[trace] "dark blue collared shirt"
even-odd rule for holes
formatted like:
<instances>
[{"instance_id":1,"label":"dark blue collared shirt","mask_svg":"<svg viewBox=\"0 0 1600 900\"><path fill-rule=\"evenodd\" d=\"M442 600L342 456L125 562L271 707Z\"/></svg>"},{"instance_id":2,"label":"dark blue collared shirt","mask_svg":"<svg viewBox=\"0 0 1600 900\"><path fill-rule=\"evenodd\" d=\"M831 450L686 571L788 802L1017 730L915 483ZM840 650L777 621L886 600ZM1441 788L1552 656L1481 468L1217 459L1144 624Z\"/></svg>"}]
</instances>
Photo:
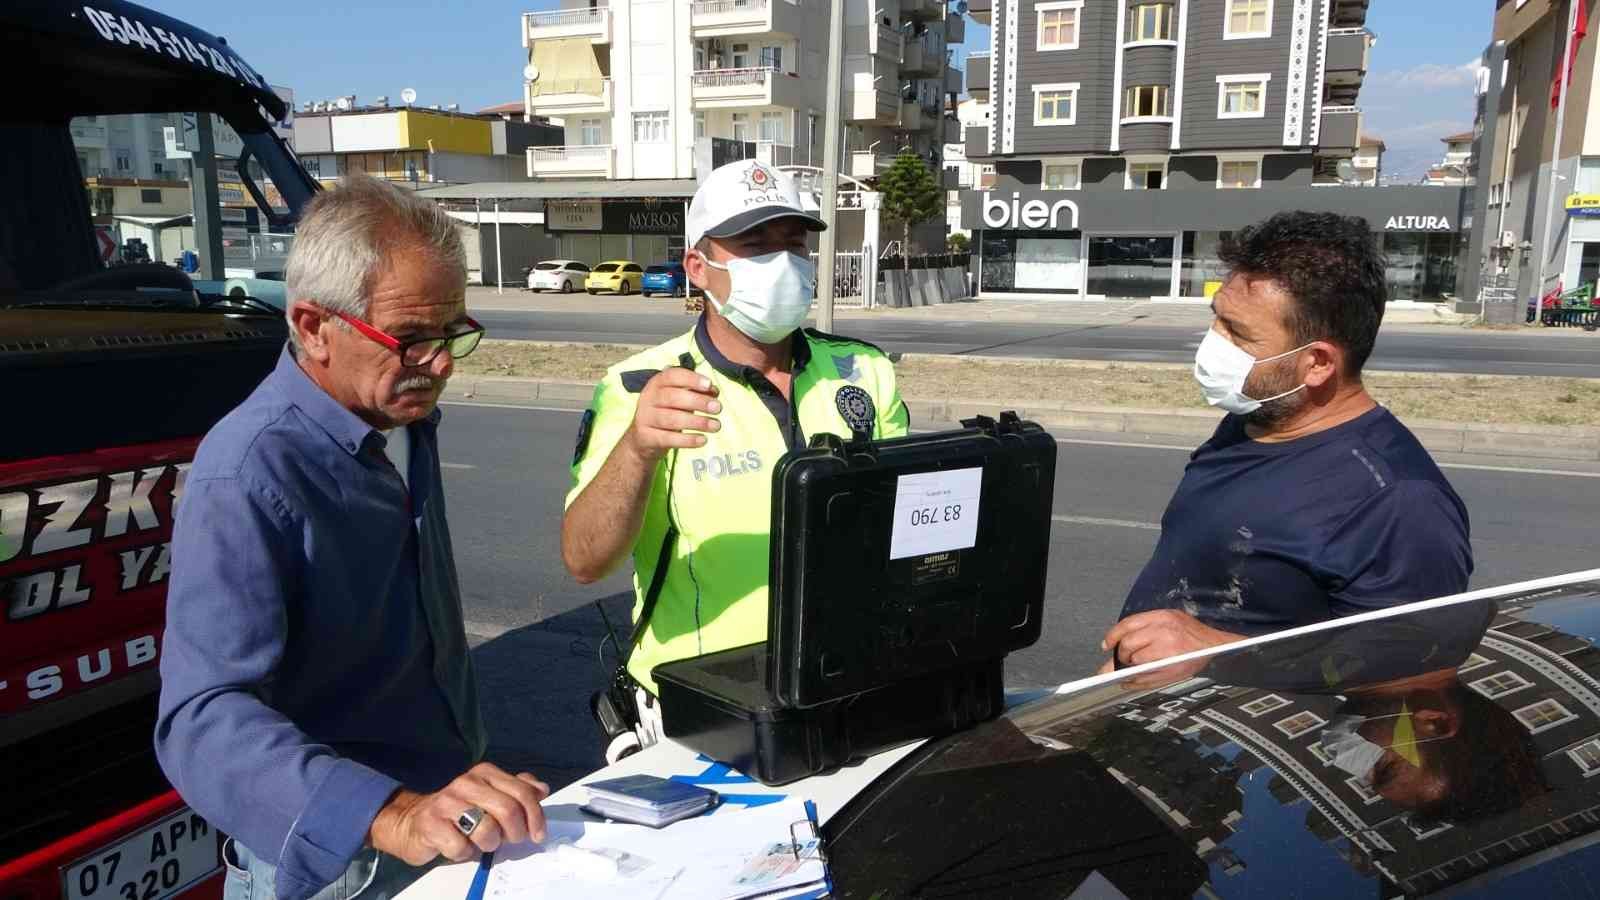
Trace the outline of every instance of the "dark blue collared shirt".
<instances>
[{"instance_id":1,"label":"dark blue collared shirt","mask_svg":"<svg viewBox=\"0 0 1600 900\"><path fill-rule=\"evenodd\" d=\"M383 452L384 437L314 384L286 350L272 373L204 438L186 480L175 523L156 748L165 773L190 805L276 868L279 900L305 898L338 878L361 847L376 813L398 787L434 792L481 759L486 743L466 641L439 472L436 431L439 412L410 427L410 492Z\"/></svg>"}]
</instances>

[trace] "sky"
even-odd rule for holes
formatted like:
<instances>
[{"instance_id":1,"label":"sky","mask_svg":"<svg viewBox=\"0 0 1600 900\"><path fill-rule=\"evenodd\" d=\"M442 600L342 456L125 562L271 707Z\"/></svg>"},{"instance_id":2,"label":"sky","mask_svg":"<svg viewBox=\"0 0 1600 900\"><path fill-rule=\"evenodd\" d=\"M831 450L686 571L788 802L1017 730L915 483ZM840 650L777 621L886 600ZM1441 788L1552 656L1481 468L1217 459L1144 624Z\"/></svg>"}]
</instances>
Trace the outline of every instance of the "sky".
<instances>
[{"instance_id":1,"label":"sky","mask_svg":"<svg viewBox=\"0 0 1600 900\"><path fill-rule=\"evenodd\" d=\"M357 0L218 3L214 0L142 0L144 4L226 38L246 60L273 83L293 88L299 100L329 99L354 93L362 104L382 94L396 102L403 87L415 87L421 105L459 103L465 111L519 100L525 53L520 44L520 13L555 7L555 1L457 0L447 6L426 0ZM1489 38L1494 6L1489 0L1373 0L1367 26L1379 36L1360 98L1365 131L1386 141L1385 173L1411 183L1443 155L1442 136L1470 129L1473 116L1472 84L1475 62ZM988 29L968 22L966 51L988 48Z\"/></svg>"}]
</instances>

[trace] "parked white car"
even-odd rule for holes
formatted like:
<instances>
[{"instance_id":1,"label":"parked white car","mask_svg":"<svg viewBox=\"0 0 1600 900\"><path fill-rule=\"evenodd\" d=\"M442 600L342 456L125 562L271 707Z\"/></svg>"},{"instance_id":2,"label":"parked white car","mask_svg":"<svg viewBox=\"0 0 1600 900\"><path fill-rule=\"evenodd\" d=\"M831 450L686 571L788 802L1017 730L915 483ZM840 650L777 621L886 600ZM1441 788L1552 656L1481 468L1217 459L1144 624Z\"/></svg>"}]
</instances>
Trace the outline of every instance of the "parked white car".
<instances>
[{"instance_id":1,"label":"parked white car","mask_svg":"<svg viewBox=\"0 0 1600 900\"><path fill-rule=\"evenodd\" d=\"M527 288L533 291L558 291L562 293L569 293L582 288L590 270L589 265L575 260L547 260L536 264L528 273Z\"/></svg>"}]
</instances>

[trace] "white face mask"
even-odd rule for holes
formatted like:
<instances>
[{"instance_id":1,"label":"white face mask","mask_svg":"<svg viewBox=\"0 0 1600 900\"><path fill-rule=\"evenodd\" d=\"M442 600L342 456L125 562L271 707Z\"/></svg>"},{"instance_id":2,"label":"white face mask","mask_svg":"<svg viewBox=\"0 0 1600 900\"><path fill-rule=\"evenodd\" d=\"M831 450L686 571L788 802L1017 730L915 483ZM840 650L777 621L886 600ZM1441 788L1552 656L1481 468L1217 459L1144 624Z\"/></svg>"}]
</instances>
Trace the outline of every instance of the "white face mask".
<instances>
[{"instance_id":1,"label":"white face mask","mask_svg":"<svg viewBox=\"0 0 1600 900\"><path fill-rule=\"evenodd\" d=\"M1393 749L1410 763L1420 767L1421 761L1415 746L1445 738L1415 739L1414 726L1409 709L1402 703L1401 713L1371 717L1351 714L1336 714L1324 729L1320 741L1323 751L1332 757L1334 766L1365 784L1371 785L1373 771L1388 749ZM1389 748L1382 747L1361 736L1357 730L1366 722L1391 718L1399 719Z\"/></svg>"},{"instance_id":2,"label":"white face mask","mask_svg":"<svg viewBox=\"0 0 1600 900\"><path fill-rule=\"evenodd\" d=\"M719 313L740 331L758 343L777 344L791 335L806 319L814 297L816 280L814 265L809 259L787 251L780 251L747 258L733 258L725 265L703 257L708 266L729 272L731 284L729 297L721 301L708 291L707 295Z\"/></svg>"},{"instance_id":3,"label":"white face mask","mask_svg":"<svg viewBox=\"0 0 1600 900\"><path fill-rule=\"evenodd\" d=\"M1245 383L1252 369L1257 365L1293 355L1312 345L1307 344L1282 354L1258 360L1234 344L1215 330L1209 330L1197 350L1193 371L1208 403L1235 415L1246 415L1259 409L1264 403L1287 396L1305 388L1304 384L1284 393L1258 400L1250 398L1243 393Z\"/></svg>"}]
</instances>

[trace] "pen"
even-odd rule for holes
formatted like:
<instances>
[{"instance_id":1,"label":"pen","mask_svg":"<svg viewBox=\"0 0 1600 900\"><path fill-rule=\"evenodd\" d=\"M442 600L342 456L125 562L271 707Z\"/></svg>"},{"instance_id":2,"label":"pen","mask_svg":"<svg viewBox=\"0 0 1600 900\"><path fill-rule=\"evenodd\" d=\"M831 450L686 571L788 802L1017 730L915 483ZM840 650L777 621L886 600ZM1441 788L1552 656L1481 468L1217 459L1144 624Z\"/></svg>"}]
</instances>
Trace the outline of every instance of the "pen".
<instances>
[{"instance_id":1,"label":"pen","mask_svg":"<svg viewBox=\"0 0 1600 900\"><path fill-rule=\"evenodd\" d=\"M468 891L465 900L483 900L489 874L493 861L493 852L483 854Z\"/></svg>"}]
</instances>

